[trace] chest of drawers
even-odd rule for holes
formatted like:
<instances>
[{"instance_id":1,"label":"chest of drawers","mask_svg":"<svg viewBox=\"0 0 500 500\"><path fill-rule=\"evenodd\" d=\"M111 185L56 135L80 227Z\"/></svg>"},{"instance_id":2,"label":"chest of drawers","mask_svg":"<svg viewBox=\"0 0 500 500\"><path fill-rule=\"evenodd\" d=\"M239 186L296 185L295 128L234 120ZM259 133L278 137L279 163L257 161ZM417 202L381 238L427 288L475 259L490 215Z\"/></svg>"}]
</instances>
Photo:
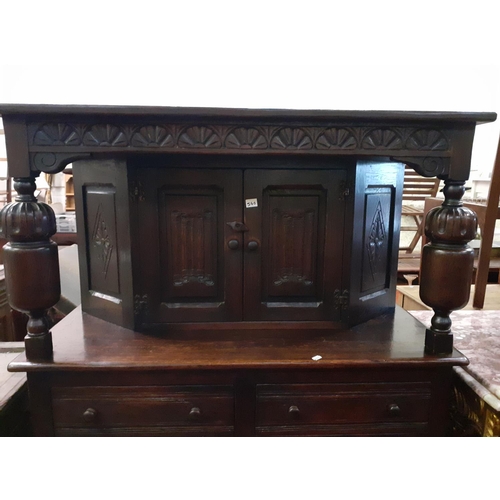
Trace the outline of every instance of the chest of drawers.
<instances>
[{"instance_id":1,"label":"chest of drawers","mask_svg":"<svg viewBox=\"0 0 500 500\"><path fill-rule=\"evenodd\" d=\"M269 331L227 330L208 336L206 330L172 332L169 337L134 332L83 313L78 308L54 328L54 361L33 365L20 358L10 365L11 370L28 371L35 428L38 435L74 436L316 436L445 435L447 431L452 366L466 364L467 360L457 352L438 358L424 354L422 343L426 328L403 310L397 309L395 313L346 330L313 329Z\"/></svg>"}]
</instances>

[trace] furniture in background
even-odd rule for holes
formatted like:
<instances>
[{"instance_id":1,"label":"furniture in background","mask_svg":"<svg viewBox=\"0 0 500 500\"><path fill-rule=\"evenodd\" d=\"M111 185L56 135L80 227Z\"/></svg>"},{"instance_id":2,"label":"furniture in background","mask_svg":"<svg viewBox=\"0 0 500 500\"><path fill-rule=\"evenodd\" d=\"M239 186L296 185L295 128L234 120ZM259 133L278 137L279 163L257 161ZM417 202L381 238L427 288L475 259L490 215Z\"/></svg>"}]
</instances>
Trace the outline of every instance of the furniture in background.
<instances>
[{"instance_id":1,"label":"furniture in background","mask_svg":"<svg viewBox=\"0 0 500 500\"><path fill-rule=\"evenodd\" d=\"M474 307L481 308L484 303L486 287L488 279L488 273L496 222L500 217L500 209L499 205L500 191L500 140L499 140L495 162L493 167L490 186L486 205L480 216L478 214L478 219L482 219L481 244L479 254L478 266L476 276L476 285L473 303Z\"/></svg>"},{"instance_id":2,"label":"furniture in background","mask_svg":"<svg viewBox=\"0 0 500 500\"><path fill-rule=\"evenodd\" d=\"M29 418L28 399L28 394L26 376L24 373L9 373L7 370L8 363L16 358L20 353L24 351L24 343L20 342L0 342L0 437L13 436L28 436L32 435L32 431Z\"/></svg>"},{"instance_id":3,"label":"furniture in background","mask_svg":"<svg viewBox=\"0 0 500 500\"><path fill-rule=\"evenodd\" d=\"M489 193L486 203L472 202L464 202L463 205L476 213L481 236L481 241L475 283L475 288L473 300L473 306L479 309L483 308L490 265L491 254L496 222L500 217L500 208L499 204L500 190L500 140L491 178ZM434 198L430 198L425 201L424 213L426 214L433 208L440 205L442 200ZM423 235L422 245L425 245L427 241L425 234Z\"/></svg>"},{"instance_id":4,"label":"furniture in background","mask_svg":"<svg viewBox=\"0 0 500 500\"><path fill-rule=\"evenodd\" d=\"M500 437L500 333L497 326L498 322L498 310L463 310L455 312L454 321L454 326L457 337L456 345L470 360L469 366L461 367L455 367L453 381L452 426L452 436L479 436ZM417 310L410 313L422 322L428 321L432 315L431 311Z\"/></svg>"},{"instance_id":5,"label":"furniture in background","mask_svg":"<svg viewBox=\"0 0 500 500\"><path fill-rule=\"evenodd\" d=\"M412 217L417 227L401 225L401 231L411 231L415 233L413 238L408 247L400 247L400 250L406 250L406 253L412 254L422 234L424 215L424 205L422 202L431 197L435 197L439 191L440 179L434 178L424 177L417 173L413 168L406 166L404 176L402 216ZM415 206L413 202L420 202L421 206Z\"/></svg>"},{"instance_id":6,"label":"furniture in background","mask_svg":"<svg viewBox=\"0 0 500 500\"><path fill-rule=\"evenodd\" d=\"M20 253L7 246L5 255L12 305L30 314L25 352L9 365L11 371L27 372L36 435L444 435L447 430L453 366L465 366L468 360L453 348L450 312L461 307L469 289L473 255L465 244L476 235L475 218L465 209L456 211L469 170L475 123L496 119L492 113L357 112L1 105L10 163L22 201L0 213L4 232ZM439 221L430 220L433 244L424 251L420 286L424 300L436 311L428 329L395 305L396 273L404 165L410 165L425 176L445 178L444 201ZM33 200L33 171L61 171L69 161L73 166L77 218L82 304L49 331L44 312L60 299L56 248L49 238L55 231L50 208ZM42 215L21 226L18 213L32 211ZM43 273L28 272L35 261Z\"/></svg>"},{"instance_id":7,"label":"furniture in background","mask_svg":"<svg viewBox=\"0 0 500 500\"><path fill-rule=\"evenodd\" d=\"M65 208L66 212L73 212L75 209L74 186L72 171L72 169L64 169L65 181L65 186L66 206Z\"/></svg>"},{"instance_id":8,"label":"furniture in background","mask_svg":"<svg viewBox=\"0 0 500 500\"><path fill-rule=\"evenodd\" d=\"M0 202L3 206L8 203L12 202L12 179L9 177L0 177L0 181L5 181L6 186L4 191L0 191Z\"/></svg>"}]
</instances>

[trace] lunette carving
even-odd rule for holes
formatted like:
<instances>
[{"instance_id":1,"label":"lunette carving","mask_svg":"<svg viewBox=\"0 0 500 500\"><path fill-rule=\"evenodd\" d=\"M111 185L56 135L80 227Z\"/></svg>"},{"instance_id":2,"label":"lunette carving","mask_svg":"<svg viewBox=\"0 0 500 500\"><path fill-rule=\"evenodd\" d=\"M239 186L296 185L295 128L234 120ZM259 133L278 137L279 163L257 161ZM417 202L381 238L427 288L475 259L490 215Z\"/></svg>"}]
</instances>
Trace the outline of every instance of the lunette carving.
<instances>
[{"instance_id":1,"label":"lunette carving","mask_svg":"<svg viewBox=\"0 0 500 500\"><path fill-rule=\"evenodd\" d=\"M320 150L327 149L356 149L358 145L355 135L352 131L346 128L335 128L331 127L321 132L316 141L315 148Z\"/></svg>"},{"instance_id":2,"label":"lunette carving","mask_svg":"<svg viewBox=\"0 0 500 500\"><path fill-rule=\"evenodd\" d=\"M449 148L449 144L447 139L441 131L434 129L420 129L413 132L407 140L406 145L407 149L412 150L439 151L447 151Z\"/></svg>"},{"instance_id":3,"label":"lunette carving","mask_svg":"<svg viewBox=\"0 0 500 500\"><path fill-rule=\"evenodd\" d=\"M225 140L224 144L227 149L268 149L268 142L264 134L256 128L238 127L230 131Z\"/></svg>"},{"instance_id":4,"label":"lunette carving","mask_svg":"<svg viewBox=\"0 0 500 500\"><path fill-rule=\"evenodd\" d=\"M313 145L313 142L311 138L310 133L306 128L294 128L286 127L278 130L273 136L271 140L271 149L289 149L293 150L308 149L312 149Z\"/></svg>"},{"instance_id":5,"label":"lunette carving","mask_svg":"<svg viewBox=\"0 0 500 500\"><path fill-rule=\"evenodd\" d=\"M363 149L402 149L403 143L402 133L398 129L390 128L375 128L373 129L369 129L365 134L362 140L362 145Z\"/></svg>"},{"instance_id":6,"label":"lunette carving","mask_svg":"<svg viewBox=\"0 0 500 500\"><path fill-rule=\"evenodd\" d=\"M187 125L171 123L141 123L116 125L112 123L83 124L59 122L57 123L33 123L29 125L29 144L32 151L52 147L68 147L89 148L93 151L98 150L137 148L171 150L207 149L216 150L261 150L280 151L291 150L303 152L312 151L332 151L353 150L370 152L381 151L451 152L450 141L443 130L421 127L402 127L390 126L384 127L362 126L297 126L277 127L270 125L216 125L208 123Z\"/></svg>"}]
</instances>

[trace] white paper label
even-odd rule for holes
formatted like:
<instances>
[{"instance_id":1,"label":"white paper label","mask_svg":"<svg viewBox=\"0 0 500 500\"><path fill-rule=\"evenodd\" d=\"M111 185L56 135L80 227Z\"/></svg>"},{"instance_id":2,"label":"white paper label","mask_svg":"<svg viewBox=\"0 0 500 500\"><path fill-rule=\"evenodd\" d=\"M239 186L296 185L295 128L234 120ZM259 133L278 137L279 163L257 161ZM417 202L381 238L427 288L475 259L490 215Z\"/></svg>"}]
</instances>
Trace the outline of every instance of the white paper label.
<instances>
[{"instance_id":1,"label":"white paper label","mask_svg":"<svg viewBox=\"0 0 500 500\"><path fill-rule=\"evenodd\" d=\"M258 202L256 198L252 198L254 199L247 199L245 200L246 206L246 208L254 208L258 207Z\"/></svg>"},{"instance_id":2,"label":"white paper label","mask_svg":"<svg viewBox=\"0 0 500 500\"><path fill-rule=\"evenodd\" d=\"M317 355L316 355L312 357L312 360L317 361L323 358L321 357L323 356Z\"/></svg>"}]
</instances>

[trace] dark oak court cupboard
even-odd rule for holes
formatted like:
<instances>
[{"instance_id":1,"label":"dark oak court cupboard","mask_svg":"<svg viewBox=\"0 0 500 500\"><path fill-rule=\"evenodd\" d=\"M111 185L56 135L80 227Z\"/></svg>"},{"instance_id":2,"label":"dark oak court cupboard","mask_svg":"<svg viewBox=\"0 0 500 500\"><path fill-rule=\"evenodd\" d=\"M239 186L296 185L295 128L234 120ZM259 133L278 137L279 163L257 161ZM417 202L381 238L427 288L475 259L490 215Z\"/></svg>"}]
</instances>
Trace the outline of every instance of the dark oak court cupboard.
<instances>
[{"instance_id":1,"label":"dark oak court cupboard","mask_svg":"<svg viewBox=\"0 0 500 500\"><path fill-rule=\"evenodd\" d=\"M2 105L9 165L19 197L1 212L2 234L10 241L4 254L11 306L29 314L25 354L10 365L11 370L28 372L34 429L38 435L442 435L446 434L452 367L468 361L453 348L450 313L466 304L474 254L467 244L475 235L476 219L460 202L468 172L475 123L495 120L494 113L345 112L214 109ZM436 311L431 325L427 328L394 306L403 174L405 164L426 176L438 176L445 180L445 202L427 220L428 245L422 257L422 299ZM57 251L50 239L56 229L52 210L34 199L34 177L41 172L56 172L73 163L83 305L50 330L45 313L59 298Z\"/></svg>"},{"instance_id":2,"label":"dark oak court cupboard","mask_svg":"<svg viewBox=\"0 0 500 500\"><path fill-rule=\"evenodd\" d=\"M185 158L166 154L156 166L150 158L135 158L129 161L99 160L75 162L74 173L79 228L85 228L85 244L80 246L81 275L84 282L83 308L96 316L130 328L149 329L171 323L297 321L329 322L331 327L357 323L394 307L395 279L394 268L398 238L403 168L401 164L340 159L319 159L304 161L291 157L278 160L271 158ZM361 233L362 249L353 259L353 231ZM120 262L120 253L127 252L128 259ZM129 184L138 192L129 196Z\"/></svg>"}]
</instances>

